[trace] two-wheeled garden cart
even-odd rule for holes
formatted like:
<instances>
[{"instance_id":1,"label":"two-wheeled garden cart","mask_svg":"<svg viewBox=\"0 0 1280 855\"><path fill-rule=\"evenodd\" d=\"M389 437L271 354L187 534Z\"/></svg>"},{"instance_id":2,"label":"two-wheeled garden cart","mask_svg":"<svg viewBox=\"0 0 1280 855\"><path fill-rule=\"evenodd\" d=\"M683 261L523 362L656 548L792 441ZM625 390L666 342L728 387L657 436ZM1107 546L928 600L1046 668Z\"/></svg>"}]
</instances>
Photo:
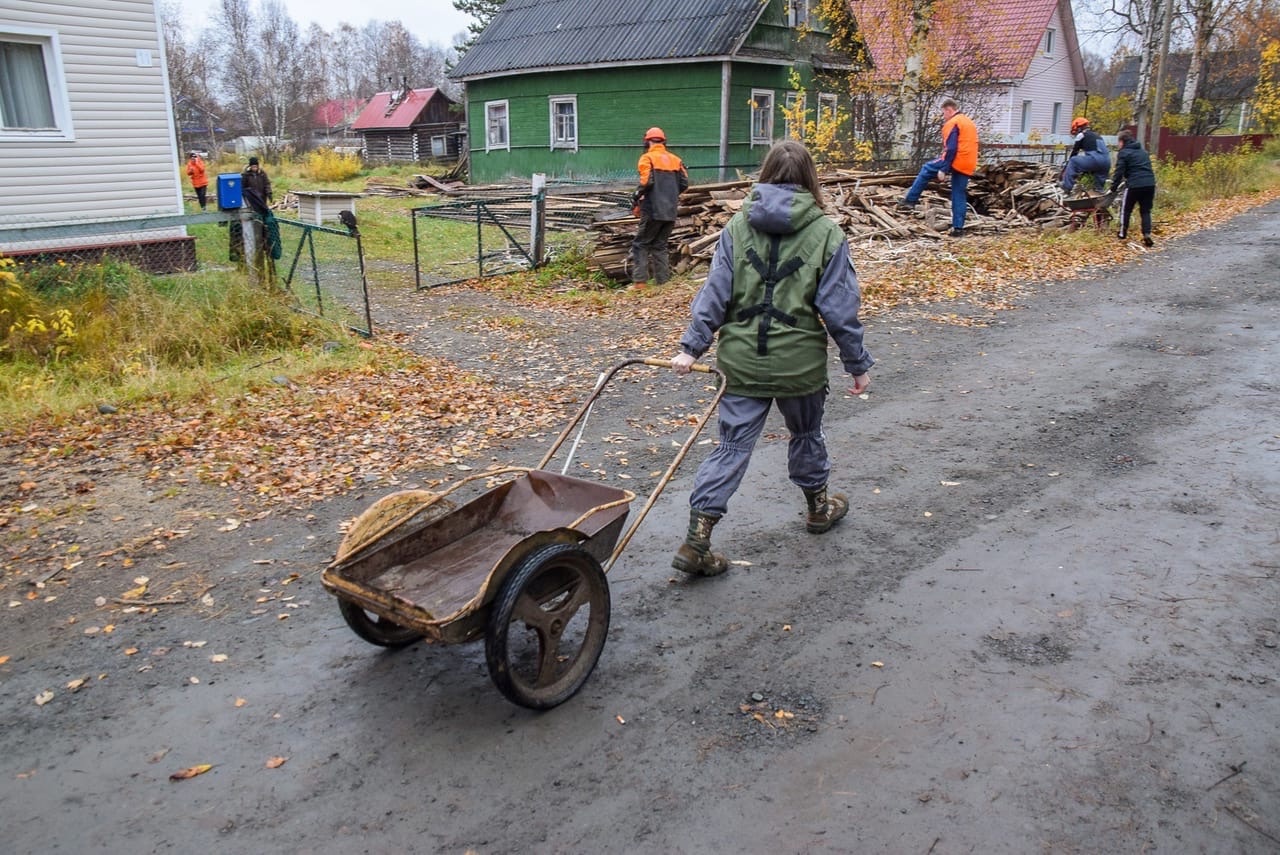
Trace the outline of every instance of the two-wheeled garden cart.
<instances>
[{"instance_id":1,"label":"two-wheeled garden cart","mask_svg":"<svg viewBox=\"0 0 1280 855\"><path fill-rule=\"evenodd\" d=\"M638 365L670 369L670 361L652 358L623 360L606 373L536 467L492 470L464 478L442 491L403 490L378 500L355 520L322 577L323 586L338 598L341 613L352 630L364 640L383 647L401 647L422 639L449 644L484 638L488 671L497 688L512 702L533 709L550 709L573 697L589 676L603 649L609 624L610 596L605 574L611 568L715 411L724 389L723 374L699 365L694 369L718 375L717 388L632 524L625 526L634 492L545 469L577 426L584 423L594 403L621 368ZM459 505L446 498L465 484L482 480L492 484L479 496Z\"/></svg>"}]
</instances>

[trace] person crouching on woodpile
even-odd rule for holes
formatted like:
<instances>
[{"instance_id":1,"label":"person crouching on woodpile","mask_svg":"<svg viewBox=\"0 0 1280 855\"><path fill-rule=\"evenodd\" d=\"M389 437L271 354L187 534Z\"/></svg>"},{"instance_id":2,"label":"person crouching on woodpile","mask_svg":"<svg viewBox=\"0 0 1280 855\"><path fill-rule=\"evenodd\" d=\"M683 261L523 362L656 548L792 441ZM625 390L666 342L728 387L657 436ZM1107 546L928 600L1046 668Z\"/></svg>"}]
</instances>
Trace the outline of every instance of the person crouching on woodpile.
<instances>
[{"instance_id":1,"label":"person crouching on woodpile","mask_svg":"<svg viewBox=\"0 0 1280 855\"><path fill-rule=\"evenodd\" d=\"M1101 192L1106 185L1111 167L1110 154L1104 139L1089 127L1089 120L1084 117L1077 117L1072 121L1071 132L1076 138L1068 158L1062 181L1062 189L1068 193L1072 191L1078 178L1085 173L1091 175L1094 189Z\"/></svg>"},{"instance_id":2,"label":"person crouching on woodpile","mask_svg":"<svg viewBox=\"0 0 1280 855\"><path fill-rule=\"evenodd\" d=\"M868 389L873 358L863 345L863 327L859 320L860 290L846 235L822 210L823 199L815 163L803 145L791 139L774 144L764 161L758 182L720 235L707 278L691 304L691 320L681 340L681 352L671 361L674 372L686 375L718 334L717 365L726 377L726 391L718 407L719 444L698 468L690 500L691 511L686 539L673 558L673 567L691 575L717 576L729 568L724 556L711 552L710 535L741 482L772 405L776 405L789 430L788 469L790 480L803 491L807 506L806 530L815 534L828 532L849 510L845 495L828 493L830 461L822 426L828 387L827 339L834 339L845 370L852 376L852 395Z\"/></svg>"},{"instance_id":3,"label":"person crouching on woodpile","mask_svg":"<svg viewBox=\"0 0 1280 855\"><path fill-rule=\"evenodd\" d=\"M646 149L638 161L639 184L632 198L633 212L640 217L640 223L632 247L630 262L630 280L639 286L650 278L650 265L655 283L662 284L671 279L669 239L677 218L678 197L689 185L687 172L680 158L666 148L666 135L660 127L652 127L644 134Z\"/></svg>"}]
</instances>

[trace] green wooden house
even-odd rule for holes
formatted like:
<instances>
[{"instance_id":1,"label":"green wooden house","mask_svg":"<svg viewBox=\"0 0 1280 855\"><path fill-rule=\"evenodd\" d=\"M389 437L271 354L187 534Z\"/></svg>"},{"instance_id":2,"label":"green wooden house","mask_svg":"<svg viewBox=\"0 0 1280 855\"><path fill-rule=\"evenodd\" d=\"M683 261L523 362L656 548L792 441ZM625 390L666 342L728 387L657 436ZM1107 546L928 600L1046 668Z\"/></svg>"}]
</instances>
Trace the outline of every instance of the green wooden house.
<instances>
[{"instance_id":1,"label":"green wooden house","mask_svg":"<svg viewBox=\"0 0 1280 855\"><path fill-rule=\"evenodd\" d=\"M645 130L656 125L665 129L669 147L683 158L694 183L720 180L757 169L769 145L789 133L788 106L801 104L811 122L830 121L849 110L831 76L849 68L849 58L831 53L822 22L809 12L815 0L651 0L647 2L602 2L598 0L507 0L449 75L464 84L472 182L489 183L543 173L555 180L620 180L633 178Z\"/></svg>"}]
</instances>

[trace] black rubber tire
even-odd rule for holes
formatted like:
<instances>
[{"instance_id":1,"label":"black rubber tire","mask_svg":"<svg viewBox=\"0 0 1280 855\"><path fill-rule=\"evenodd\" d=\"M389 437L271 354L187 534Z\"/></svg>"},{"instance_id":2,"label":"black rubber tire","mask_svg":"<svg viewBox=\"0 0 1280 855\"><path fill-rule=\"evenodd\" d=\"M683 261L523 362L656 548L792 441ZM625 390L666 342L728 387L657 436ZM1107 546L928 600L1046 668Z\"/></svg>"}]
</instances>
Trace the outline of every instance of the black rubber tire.
<instances>
[{"instance_id":1,"label":"black rubber tire","mask_svg":"<svg viewBox=\"0 0 1280 855\"><path fill-rule=\"evenodd\" d=\"M510 572L491 608L485 636L486 661L492 681L507 699L520 706L538 710L550 709L573 697L589 677L605 644L610 618L610 597L606 577L598 561L579 545L561 543L538 548L521 560Z\"/></svg>"},{"instance_id":2,"label":"black rubber tire","mask_svg":"<svg viewBox=\"0 0 1280 855\"><path fill-rule=\"evenodd\" d=\"M344 619L353 632L365 641L378 646L389 648L398 648L406 646L422 639L422 634L367 611L360 606L347 600L338 599L339 608Z\"/></svg>"}]
</instances>

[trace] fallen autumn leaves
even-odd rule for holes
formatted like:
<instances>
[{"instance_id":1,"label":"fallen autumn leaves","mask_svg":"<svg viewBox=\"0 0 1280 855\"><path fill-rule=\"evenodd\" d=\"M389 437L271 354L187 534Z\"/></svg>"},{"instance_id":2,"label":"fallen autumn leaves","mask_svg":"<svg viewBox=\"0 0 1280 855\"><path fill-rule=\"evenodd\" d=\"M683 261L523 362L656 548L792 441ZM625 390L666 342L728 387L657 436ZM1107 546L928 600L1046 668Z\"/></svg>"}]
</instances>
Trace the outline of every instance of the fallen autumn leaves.
<instances>
[{"instance_id":1,"label":"fallen autumn leaves","mask_svg":"<svg viewBox=\"0 0 1280 855\"><path fill-rule=\"evenodd\" d=\"M176 495L195 483L229 489L236 504L307 505L368 484L395 485L407 473L473 465L483 452L507 441L554 431L584 390L559 377L536 386L510 386L466 373L446 360L408 357L399 349L381 342L385 368L299 378L287 385L270 382L234 401L128 408L114 415L65 424L37 423L3 445L0 468L17 497L0 509L0 534L9 567L42 568L27 581L47 581L86 560L74 535L60 534L95 506L99 484L120 476L152 494ZM1011 306L1024 288L1047 279L1071 279L1102 266L1124 262L1143 250L1112 239L1090 241L1084 236L1019 234L954 241L853 246L868 317L903 308L950 323L982 322L955 314L931 315L940 302L964 300L994 312ZM484 333L493 339L493 376L525 357L544 361L550 356L602 365L621 351L663 352L678 337L696 281L636 292L619 292L602 304L598 293L572 297L573 283L537 289L499 279L466 284L471 291L501 291L512 303L554 309L556 316L596 321L614 332L576 341L531 341L536 335L518 324L492 324ZM1217 223L1279 195L1274 191L1211 203L1195 213L1157 219L1161 241ZM174 526L157 528L95 556L100 559L119 554L122 568L133 566L131 555L158 552L187 529ZM215 514L227 533L254 516L239 508ZM125 591L120 600L142 597L146 587ZM10 609L22 603L11 595Z\"/></svg>"}]
</instances>

